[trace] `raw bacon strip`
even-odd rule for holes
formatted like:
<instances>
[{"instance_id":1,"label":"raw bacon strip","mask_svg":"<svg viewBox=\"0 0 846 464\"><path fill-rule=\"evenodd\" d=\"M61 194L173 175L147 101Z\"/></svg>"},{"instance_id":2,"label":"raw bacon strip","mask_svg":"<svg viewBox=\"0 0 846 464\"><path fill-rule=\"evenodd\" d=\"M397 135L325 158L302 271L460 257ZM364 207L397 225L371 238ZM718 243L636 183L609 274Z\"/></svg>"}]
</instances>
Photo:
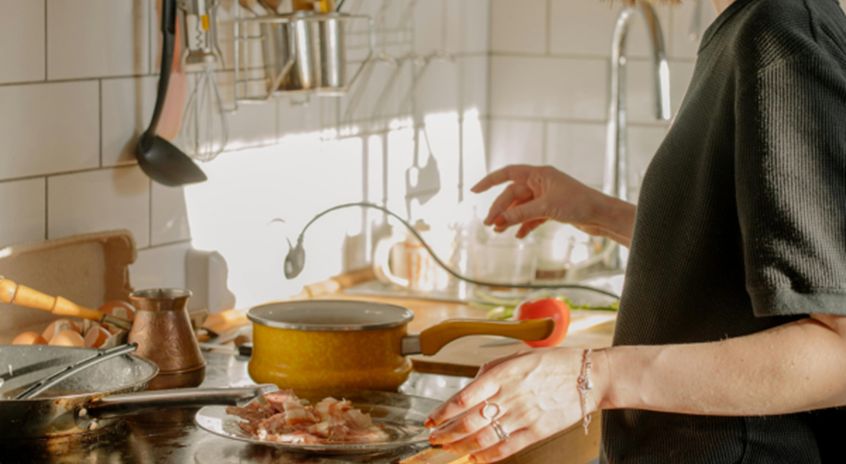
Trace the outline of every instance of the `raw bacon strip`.
<instances>
[{"instance_id":1,"label":"raw bacon strip","mask_svg":"<svg viewBox=\"0 0 846 464\"><path fill-rule=\"evenodd\" d=\"M381 427L373 424L369 415L353 408L351 402L328 397L313 406L307 405L289 390L284 390L265 395L264 399L269 404L263 405L255 401L242 408L227 408L226 412L246 420L238 424L243 431L260 439L280 443L305 444L322 444L365 443L385 440L388 436Z\"/></svg>"}]
</instances>

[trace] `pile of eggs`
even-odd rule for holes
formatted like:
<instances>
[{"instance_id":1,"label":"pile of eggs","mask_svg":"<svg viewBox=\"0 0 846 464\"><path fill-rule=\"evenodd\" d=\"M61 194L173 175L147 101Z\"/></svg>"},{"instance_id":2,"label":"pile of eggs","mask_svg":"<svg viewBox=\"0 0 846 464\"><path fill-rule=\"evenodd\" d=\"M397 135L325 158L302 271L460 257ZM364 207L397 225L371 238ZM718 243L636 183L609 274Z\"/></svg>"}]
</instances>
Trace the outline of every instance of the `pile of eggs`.
<instances>
[{"instance_id":1,"label":"pile of eggs","mask_svg":"<svg viewBox=\"0 0 846 464\"><path fill-rule=\"evenodd\" d=\"M82 320L59 319L52 322L41 334L34 332L25 332L18 335L13 341L12 345L42 345L95 348L111 348L122 344L125 340L127 332L110 325L102 325L94 321ZM128 303L121 301L111 301L100 307L99 311L121 318L134 321L135 309Z\"/></svg>"}]
</instances>

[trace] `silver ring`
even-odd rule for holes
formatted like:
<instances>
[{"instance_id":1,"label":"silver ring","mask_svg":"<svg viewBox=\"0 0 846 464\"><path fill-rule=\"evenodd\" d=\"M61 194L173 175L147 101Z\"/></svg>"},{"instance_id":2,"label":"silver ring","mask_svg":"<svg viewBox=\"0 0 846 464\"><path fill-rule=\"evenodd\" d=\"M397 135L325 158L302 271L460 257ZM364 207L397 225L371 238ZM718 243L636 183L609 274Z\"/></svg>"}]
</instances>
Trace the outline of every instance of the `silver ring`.
<instances>
[{"instance_id":1,"label":"silver ring","mask_svg":"<svg viewBox=\"0 0 846 464\"><path fill-rule=\"evenodd\" d=\"M500 414L501 410L499 406L495 403L490 403L486 400L483 407L480 412L482 417L487 420L494 421Z\"/></svg>"},{"instance_id":2,"label":"silver ring","mask_svg":"<svg viewBox=\"0 0 846 464\"><path fill-rule=\"evenodd\" d=\"M504 430L499 422L495 420L491 421L491 425L496 433L500 441L504 441L508 440L509 436L509 434Z\"/></svg>"}]
</instances>

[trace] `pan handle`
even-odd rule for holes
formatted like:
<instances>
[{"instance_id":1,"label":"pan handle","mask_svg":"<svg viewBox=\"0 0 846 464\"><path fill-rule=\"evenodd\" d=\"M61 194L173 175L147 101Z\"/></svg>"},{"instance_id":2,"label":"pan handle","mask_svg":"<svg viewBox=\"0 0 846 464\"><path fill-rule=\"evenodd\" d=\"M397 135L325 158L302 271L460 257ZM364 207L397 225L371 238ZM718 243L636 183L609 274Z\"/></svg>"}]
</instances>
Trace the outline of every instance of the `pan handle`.
<instances>
[{"instance_id":1,"label":"pan handle","mask_svg":"<svg viewBox=\"0 0 846 464\"><path fill-rule=\"evenodd\" d=\"M108 396L92 401L77 411L77 425L81 428L87 430L94 430L97 420L164 409L175 408L200 407L210 405L222 405L241 406L268 393L278 390L275 385L264 384L256 386L233 388L189 388L149 391Z\"/></svg>"},{"instance_id":2,"label":"pan handle","mask_svg":"<svg viewBox=\"0 0 846 464\"><path fill-rule=\"evenodd\" d=\"M545 319L518 321L486 321L457 319L443 322L425 330L418 335L405 336L402 343L402 355L421 354L429 356L435 354L444 346L454 340L468 335L498 335L523 340L542 340L549 337L553 332L555 324L553 319Z\"/></svg>"}]
</instances>

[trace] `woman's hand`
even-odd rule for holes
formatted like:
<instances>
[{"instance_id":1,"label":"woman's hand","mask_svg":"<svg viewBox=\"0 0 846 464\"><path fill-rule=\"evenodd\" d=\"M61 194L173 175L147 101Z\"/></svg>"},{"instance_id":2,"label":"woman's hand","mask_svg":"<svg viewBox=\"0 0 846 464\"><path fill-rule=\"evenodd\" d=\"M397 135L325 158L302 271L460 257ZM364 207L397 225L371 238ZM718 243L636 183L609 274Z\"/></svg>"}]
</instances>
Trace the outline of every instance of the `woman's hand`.
<instances>
[{"instance_id":1,"label":"woman's hand","mask_svg":"<svg viewBox=\"0 0 846 464\"><path fill-rule=\"evenodd\" d=\"M605 236L627 245L630 241L634 218L634 206L603 194L583 184L550 166L511 165L491 173L475 185L471 190L476 193L481 193L496 185L512 182L496 199L484 221L485 225L494 225L497 232L502 232L511 226L522 224L516 235L521 239L549 219L571 224L588 234Z\"/></svg>"},{"instance_id":2,"label":"woman's hand","mask_svg":"<svg viewBox=\"0 0 846 464\"><path fill-rule=\"evenodd\" d=\"M547 348L528 351L497 360L484 366L474 381L431 413L426 423L429 427L437 427L430 436L431 443L442 445L445 450L459 454L471 454L476 462L496 462L579 422L583 419L577 382L582 367L583 351L564 348ZM595 411L601 397L600 377L605 363L597 361L602 357L602 352L594 352L590 377L595 387L588 392L587 413ZM507 440L501 441L490 419L483 416L482 411L486 404L496 404L500 413L494 418L509 436Z\"/></svg>"}]
</instances>

